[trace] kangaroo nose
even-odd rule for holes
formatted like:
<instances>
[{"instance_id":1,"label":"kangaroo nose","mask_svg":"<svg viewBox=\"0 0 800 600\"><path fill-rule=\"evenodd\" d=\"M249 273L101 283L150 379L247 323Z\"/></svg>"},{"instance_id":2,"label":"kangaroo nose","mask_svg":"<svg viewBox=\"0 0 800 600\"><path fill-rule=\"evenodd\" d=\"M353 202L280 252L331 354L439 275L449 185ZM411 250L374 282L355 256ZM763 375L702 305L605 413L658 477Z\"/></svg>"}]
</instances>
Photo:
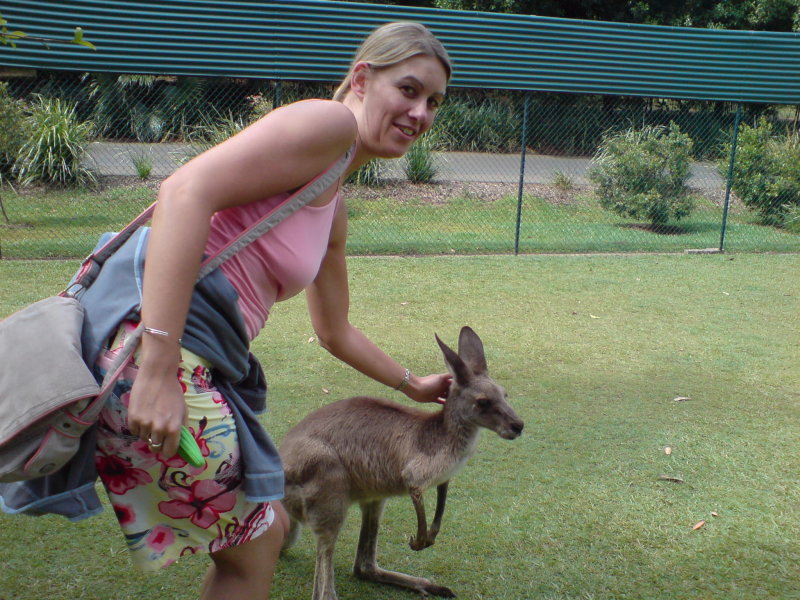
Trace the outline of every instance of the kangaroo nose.
<instances>
[{"instance_id":1,"label":"kangaroo nose","mask_svg":"<svg viewBox=\"0 0 800 600\"><path fill-rule=\"evenodd\" d=\"M511 424L511 429L514 433L515 435L519 436L522 432L524 427L524 423L521 421L517 422L515 422Z\"/></svg>"}]
</instances>

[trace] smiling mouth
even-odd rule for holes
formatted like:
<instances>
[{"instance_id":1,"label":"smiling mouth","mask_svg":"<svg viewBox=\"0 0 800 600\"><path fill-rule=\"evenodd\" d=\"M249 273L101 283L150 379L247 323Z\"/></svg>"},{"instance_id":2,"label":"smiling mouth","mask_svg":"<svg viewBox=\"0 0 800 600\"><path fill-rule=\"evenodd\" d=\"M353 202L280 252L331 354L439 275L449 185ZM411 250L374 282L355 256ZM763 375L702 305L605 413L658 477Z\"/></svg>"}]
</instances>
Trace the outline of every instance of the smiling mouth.
<instances>
[{"instance_id":1,"label":"smiling mouth","mask_svg":"<svg viewBox=\"0 0 800 600\"><path fill-rule=\"evenodd\" d=\"M401 132L410 137L414 137L416 134L416 130L412 128L398 125L397 127Z\"/></svg>"}]
</instances>

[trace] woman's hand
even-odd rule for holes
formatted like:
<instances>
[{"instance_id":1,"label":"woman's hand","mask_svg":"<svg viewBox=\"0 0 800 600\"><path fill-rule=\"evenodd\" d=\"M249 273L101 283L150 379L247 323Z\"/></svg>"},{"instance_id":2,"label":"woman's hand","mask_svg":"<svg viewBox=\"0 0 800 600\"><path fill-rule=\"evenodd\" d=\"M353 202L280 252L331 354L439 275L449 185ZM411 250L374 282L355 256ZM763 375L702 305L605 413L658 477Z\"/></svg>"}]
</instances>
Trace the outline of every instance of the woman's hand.
<instances>
[{"instance_id":1,"label":"woman's hand","mask_svg":"<svg viewBox=\"0 0 800 600\"><path fill-rule=\"evenodd\" d=\"M181 428L186 422L188 414L182 388L175 371L167 372L160 368L150 369L140 366L130 394L128 409L128 426L131 433L149 444L152 451L168 459L177 453Z\"/></svg>"},{"instance_id":2,"label":"woman's hand","mask_svg":"<svg viewBox=\"0 0 800 600\"><path fill-rule=\"evenodd\" d=\"M442 374L433 374L422 377L413 376L408 385L403 391L408 397L417 402L425 403L432 402L444 404L452 381L452 376L448 373Z\"/></svg>"}]
</instances>

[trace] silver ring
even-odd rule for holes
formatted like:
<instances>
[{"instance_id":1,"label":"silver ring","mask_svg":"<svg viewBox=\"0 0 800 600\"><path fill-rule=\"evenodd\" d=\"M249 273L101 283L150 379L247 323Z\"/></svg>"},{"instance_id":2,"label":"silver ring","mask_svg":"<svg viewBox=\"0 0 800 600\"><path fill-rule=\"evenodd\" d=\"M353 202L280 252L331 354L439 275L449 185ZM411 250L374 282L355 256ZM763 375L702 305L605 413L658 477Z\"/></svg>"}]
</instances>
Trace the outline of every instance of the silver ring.
<instances>
[{"instance_id":1,"label":"silver ring","mask_svg":"<svg viewBox=\"0 0 800 600\"><path fill-rule=\"evenodd\" d=\"M163 442L161 443L157 443L153 442L152 438L148 437L148 443L151 448L156 449L160 448L162 446Z\"/></svg>"}]
</instances>

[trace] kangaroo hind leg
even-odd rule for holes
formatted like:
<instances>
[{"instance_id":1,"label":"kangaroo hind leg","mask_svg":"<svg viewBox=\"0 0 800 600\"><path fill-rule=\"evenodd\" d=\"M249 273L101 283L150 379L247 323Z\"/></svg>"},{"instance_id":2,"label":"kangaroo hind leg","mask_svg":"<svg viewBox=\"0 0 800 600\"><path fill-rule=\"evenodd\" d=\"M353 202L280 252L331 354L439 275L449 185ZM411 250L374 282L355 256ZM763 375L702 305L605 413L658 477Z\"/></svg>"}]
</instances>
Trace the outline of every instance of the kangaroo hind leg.
<instances>
[{"instance_id":1,"label":"kangaroo hind leg","mask_svg":"<svg viewBox=\"0 0 800 600\"><path fill-rule=\"evenodd\" d=\"M306 497L304 506L305 524L316 536L316 559L312 600L337 600L338 597L335 590L334 553L338 536L345 521L350 502L344 475L340 477L329 477L324 486L324 492L320 489Z\"/></svg>"},{"instance_id":2,"label":"kangaroo hind leg","mask_svg":"<svg viewBox=\"0 0 800 600\"><path fill-rule=\"evenodd\" d=\"M395 586L410 589L424 596L436 596L448 598L456 597L454 593L447 587L436 585L428 579L409 575L403 573L386 570L377 565L377 546L379 523L384 508L385 500L377 500L361 504L362 522L356 558L353 570L355 576L361 579Z\"/></svg>"}]
</instances>

